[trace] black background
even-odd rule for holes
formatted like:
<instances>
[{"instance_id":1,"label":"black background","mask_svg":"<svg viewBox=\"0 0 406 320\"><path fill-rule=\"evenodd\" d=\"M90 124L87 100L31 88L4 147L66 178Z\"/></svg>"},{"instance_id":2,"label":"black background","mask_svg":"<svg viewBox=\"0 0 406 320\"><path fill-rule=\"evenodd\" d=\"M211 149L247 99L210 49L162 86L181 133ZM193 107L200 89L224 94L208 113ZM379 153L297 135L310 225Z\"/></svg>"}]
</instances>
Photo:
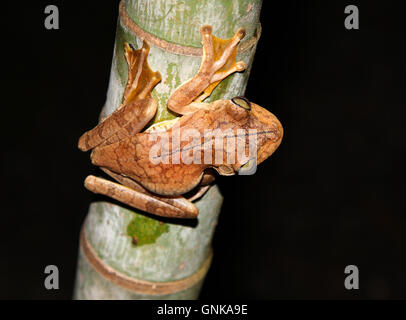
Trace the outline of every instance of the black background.
<instances>
[{"instance_id":1,"label":"black background","mask_svg":"<svg viewBox=\"0 0 406 320\"><path fill-rule=\"evenodd\" d=\"M405 32L403 12L398 1L265 1L261 16L263 29L246 94L249 99L267 108L279 117L286 130L283 143L275 154L260 166L255 176L220 177L218 181L225 200L213 242L215 257L201 294L201 298L348 298L406 298L406 260L404 164L405 68ZM94 195L83 188L83 179L91 172L98 172L90 165L89 154L80 152L76 147L78 137L95 124L107 90L118 10L118 1L52 1L60 10L60 30L44 29L44 8L50 2L26 1L2 5L2 51L7 56L2 60L1 127L2 176L1 229L0 298L49 299L71 299L73 289L80 227ZM60 272L60 291L48 291L43 287L45 265L56 264ZM358 265L360 272L360 291L347 291L344 287L344 267L351 264ZM346 30L344 8L350 4L358 5L360 10L360 30Z\"/></svg>"}]
</instances>

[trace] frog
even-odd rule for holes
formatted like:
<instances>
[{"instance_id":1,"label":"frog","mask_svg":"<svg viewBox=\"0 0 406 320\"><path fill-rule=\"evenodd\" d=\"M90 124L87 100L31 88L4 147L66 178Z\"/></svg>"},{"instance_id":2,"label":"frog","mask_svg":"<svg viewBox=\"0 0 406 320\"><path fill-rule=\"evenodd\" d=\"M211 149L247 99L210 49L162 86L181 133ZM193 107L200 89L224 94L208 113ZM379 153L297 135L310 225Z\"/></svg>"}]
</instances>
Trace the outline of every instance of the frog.
<instances>
[{"instance_id":1,"label":"frog","mask_svg":"<svg viewBox=\"0 0 406 320\"><path fill-rule=\"evenodd\" d=\"M283 136L283 127L277 117L266 109L241 96L206 102L217 85L233 73L245 71L247 65L242 61L236 62L237 46L245 35L245 29L239 28L231 39L216 38L213 34L211 25L203 25L200 29L202 40L202 58L200 68L193 77L175 89L166 101L167 108L176 115L175 119L163 121L150 125L157 111L157 102L152 96L151 92L163 78L158 71L152 71L148 63L149 45L144 39L141 48L137 50L128 42L124 42L124 53L128 67L128 75L121 103L113 113L102 117L98 125L81 136L77 147L84 152L91 150L91 162L116 181L92 175L85 178L84 186L92 192L112 198L128 206L157 216L175 218L197 218L199 213L195 202L210 189L217 175L228 176L238 174L242 169L259 164L273 154L280 144ZM209 153L208 161L185 161L181 149L191 145L190 139L174 144L174 133L176 129L180 134L193 130L203 136L209 131L217 132L227 132L244 144L248 144L248 132L255 132L255 152L242 160L229 161L230 151L223 148L224 144L212 144L197 151L196 154L203 154L203 150L220 151L219 159L215 158L215 152ZM159 141L164 141L157 154L162 157L165 149L168 155L178 155L178 161L167 162L154 160L150 152L155 149ZM203 145L205 141L198 137L197 144ZM237 136L237 132L244 132L242 136ZM162 139L164 133L168 139Z\"/></svg>"}]
</instances>

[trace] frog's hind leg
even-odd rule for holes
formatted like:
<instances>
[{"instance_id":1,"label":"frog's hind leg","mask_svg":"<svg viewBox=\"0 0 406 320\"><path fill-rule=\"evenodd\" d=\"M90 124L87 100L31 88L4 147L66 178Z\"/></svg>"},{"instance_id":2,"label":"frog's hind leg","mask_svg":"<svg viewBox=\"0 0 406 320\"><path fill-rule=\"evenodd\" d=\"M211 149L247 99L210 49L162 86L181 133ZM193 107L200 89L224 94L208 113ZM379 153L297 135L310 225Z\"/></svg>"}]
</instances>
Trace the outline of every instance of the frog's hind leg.
<instances>
[{"instance_id":1,"label":"frog's hind leg","mask_svg":"<svg viewBox=\"0 0 406 320\"><path fill-rule=\"evenodd\" d=\"M150 68L147 62L147 58L150 50L150 48L147 42L143 40L143 44L141 48L137 50L130 44L126 42L124 45L125 55L128 66L128 80L123 95L122 104L124 105L136 99L141 99L150 98L152 89L160 82L162 78L160 72L153 72Z\"/></svg>"},{"instance_id":2,"label":"frog's hind leg","mask_svg":"<svg viewBox=\"0 0 406 320\"><path fill-rule=\"evenodd\" d=\"M149 98L151 99L145 99L133 101L123 106L121 113L125 116L116 120L121 121L122 125L111 135L106 139L99 145L102 146L112 144L127 138L141 131L150 121L154 116L156 112L157 108L157 103L155 99ZM131 109L128 111L125 109Z\"/></svg>"},{"instance_id":3,"label":"frog's hind leg","mask_svg":"<svg viewBox=\"0 0 406 320\"><path fill-rule=\"evenodd\" d=\"M127 81L125 89L123 94L121 107L137 97L137 92L136 94L138 84L140 81L141 76L143 71L149 73L150 73L149 78L151 79L146 87L144 85L144 90L138 90L138 91L142 91L143 95L138 95L138 98L142 98L146 96L144 95L153 88L161 78L160 72L148 72L148 68L144 68L150 49L149 45L144 41L141 49L137 50L129 43L125 41L124 48L125 56L128 68L127 77ZM101 122L106 118L104 106L99 116L99 122Z\"/></svg>"},{"instance_id":4,"label":"frog's hind leg","mask_svg":"<svg viewBox=\"0 0 406 320\"><path fill-rule=\"evenodd\" d=\"M110 115L104 119L94 128L88 131L81 136L78 146L83 152L94 148L100 145L104 145L114 143L141 131L154 116L157 109L157 102L151 97L151 92L156 85L161 80L161 76L159 72L153 72L150 68L147 62L147 57L149 50L148 44L144 42L143 47L138 50L134 50L127 42L125 46L126 57L129 69L127 85L123 97L123 103Z\"/></svg>"},{"instance_id":5,"label":"frog's hind leg","mask_svg":"<svg viewBox=\"0 0 406 320\"><path fill-rule=\"evenodd\" d=\"M105 195L115 199L128 205L147 212L161 216L167 217L186 218L196 218L199 212L196 206L191 202L180 196L176 197L166 197L154 195L149 192L136 182L130 179L114 173L106 169L102 168L105 172L121 183L117 183L98 177L92 176L88 176L85 181L85 187L92 192Z\"/></svg>"},{"instance_id":6,"label":"frog's hind leg","mask_svg":"<svg viewBox=\"0 0 406 320\"><path fill-rule=\"evenodd\" d=\"M114 112L94 128L86 132L80 137L78 145L79 149L83 151L87 151L98 146L107 145L121 140L140 132L155 115L157 108L157 102L151 98L146 98L130 102Z\"/></svg>"}]
</instances>

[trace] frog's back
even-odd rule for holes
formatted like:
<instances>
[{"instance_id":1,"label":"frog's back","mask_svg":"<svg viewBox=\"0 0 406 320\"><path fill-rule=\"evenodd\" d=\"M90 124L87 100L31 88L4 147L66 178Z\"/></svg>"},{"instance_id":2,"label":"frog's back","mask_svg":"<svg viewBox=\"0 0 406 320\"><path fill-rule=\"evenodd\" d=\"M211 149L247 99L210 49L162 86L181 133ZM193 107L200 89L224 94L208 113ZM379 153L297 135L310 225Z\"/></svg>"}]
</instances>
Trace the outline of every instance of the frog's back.
<instances>
[{"instance_id":1,"label":"frog's back","mask_svg":"<svg viewBox=\"0 0 406 320\"><path fill-rule=\"evenodd\" d=\"M198 185L201 179L205 166L201 164L186 164L182 162L182 156L178 164L175 157L169 155L178 153L176 151L172 152L169 148L168 154L165 153L166 146L153 139L149 133L138 134L116 143L97 148L92 153L91 158L94 165L106 168L114 172L130 178L143 186L150 191L157 194L170 196L183 194L191 190Z\"/></svg>"}]
</instances>

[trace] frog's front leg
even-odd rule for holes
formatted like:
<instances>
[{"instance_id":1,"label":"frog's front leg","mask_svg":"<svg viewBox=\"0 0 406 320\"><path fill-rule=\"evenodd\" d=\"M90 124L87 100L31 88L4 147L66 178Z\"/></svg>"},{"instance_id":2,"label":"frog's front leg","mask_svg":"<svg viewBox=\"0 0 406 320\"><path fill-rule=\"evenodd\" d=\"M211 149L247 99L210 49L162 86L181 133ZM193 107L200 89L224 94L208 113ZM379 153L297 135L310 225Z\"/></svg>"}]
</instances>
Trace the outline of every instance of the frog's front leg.
<instances>
[{"instance_id":1,"label":"frog's front leg","mask_svg":"<svg viewBox=\"0 0 406 320\"><path fill-rule=\"evenodd\" d=\"M105 195L135 208L157 215L165 217L184 218L196 218L199 212L196 206L191 202L181 197L175 198L167 198L151 195L146 191L136 190L130 187L95 176L89 175L85 180L85 187L89 190L95 193Z\"/></svg>"},{"instance_id":2,"label":"frog's front leg","mask_svg":"<svg viewBox=\"0 0 406 320\"><path fill-rule=\"evenodd\" d=\"M189 113L194 112L197 108L204 107L200 102L207 98L222 79L237 71L242 71L247 67L243 61L235 62L236 52L237 46L240 41L245 35L245 29L239 29L235 34L233 38L225 40L217 38L212 35L212 28L206 25L201 27L203 50L202 62L199 71L193 78L177 88L167 101L168 108L175 112L183 115Z\"/></svg>"}]
</instances>

